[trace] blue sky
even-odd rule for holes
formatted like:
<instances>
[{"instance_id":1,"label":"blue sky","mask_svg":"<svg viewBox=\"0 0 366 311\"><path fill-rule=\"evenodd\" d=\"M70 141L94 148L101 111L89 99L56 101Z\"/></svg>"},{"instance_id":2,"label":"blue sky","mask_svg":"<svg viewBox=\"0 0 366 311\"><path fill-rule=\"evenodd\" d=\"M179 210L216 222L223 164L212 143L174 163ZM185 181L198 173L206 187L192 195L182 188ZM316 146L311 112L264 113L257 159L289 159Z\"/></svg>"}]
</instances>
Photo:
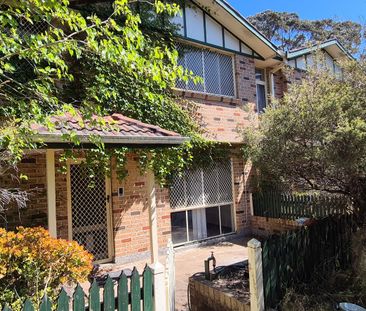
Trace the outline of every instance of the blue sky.
<instances>
[{"instance_id":1,"label":"blue sky","mask_svg":"<svg viewBox=\"0 0 366 311\"><path fill-rule=\"evenodd\" d=\"M295 12L299 14L301 18L306 19L336 18L338 20L351 20L359 22L363 24L366 22L366 0L226 0L246 17L268 9L276 11L280 11Z\"/></svg>"}]
</instances>

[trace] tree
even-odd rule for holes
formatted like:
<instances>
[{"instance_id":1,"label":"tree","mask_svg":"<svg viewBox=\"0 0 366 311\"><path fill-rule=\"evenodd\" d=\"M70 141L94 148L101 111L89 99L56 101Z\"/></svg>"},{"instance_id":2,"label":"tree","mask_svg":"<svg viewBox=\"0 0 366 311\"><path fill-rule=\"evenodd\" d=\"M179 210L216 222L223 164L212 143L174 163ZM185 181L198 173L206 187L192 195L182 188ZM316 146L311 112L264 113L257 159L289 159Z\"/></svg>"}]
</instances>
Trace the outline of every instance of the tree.
<instances>
[{"instance_id":1,"label":"tree","mask_svg":"<svg viewBox=\"0 0 366 311\"><path fill-rule=\"evenodd\" d=\"M268 10L250 17L249 21L262 32L267 37L278 45L281 49L290 50L306 46L306 44L316 44L323 41L336 38L344 45L347 50L354 54L358 53L363 39L362 27L359 23L351 21L337 21L332 19L312 20L302 20L296 13L278 12Z\"/></svg>"},{"instance_id":2,"label":"tree","mask_svg":"<svg viewBox=\"0 0 366 311\"><path fill-rule=\"evenodd\" d=\"M360 219L364 221L366 210L366 62L347 61L341 64L343 69L343 78L336 77L323 67L311 68L301 82L293 84L283 98L269 107L261 117L260 124L255 130L247 130L245 134L246 146L244 150L246 158L250 158L255 166L259 171L259 179L262 184L280 186L290 190L314 190L328 193L344 195L350 198L359 210Z\"/></svg>"},{"instance_id":3,"label":"tree","mask_svg":"<svg viewBox=\"0 0 366 311\"><path fill-rule=\"evenodd\" d=\"M143 121L158 125L186 136L193 137L192 141L182 146L168 150L153 150L151 156L147 157L147 151L136 150L140 155L141 168L151 167L160 181L164 182L171 171L179 171L192 160L192 150L199 147L215 150L213 146L200 137L197 125L193 118L194 109L184 109L177 102L171 90L177 78L199 80L178 65L178 54L171 40L173 30L169 23L169 16L180 12L176 1L152 1L116 0L104 7L97 7L93 10L86 11L79 7L72 9L68 0L51 0L47 1L27 0L2 2L0 13L0 114L2 122L0 126L1 172L9 173L15 169L25 150L39 147L42 143L34 142L30 124L35 122L43 124L52 130L51 116L67 112L81 114L85 121L90 121L92 115L102 116L114 112L120 112ZM87 163L91 171L99 169L108 174L110 169L110 159L115 156L121 179L125 173L124 167L127 149L108 150L98 141L94 149L86 151ZM25 204L27 196L18 189L1 189L0 194L0 213L9 205L9 200L17 202L20 207ZM153 29L161 19L166 28L159 32ZM65 139L71 139L77 146L80 142L70 132ZM71 152L65 151L63 159L74 157ZM144 12L143 21L139 11Z\"/></svg>"}]
</instances>

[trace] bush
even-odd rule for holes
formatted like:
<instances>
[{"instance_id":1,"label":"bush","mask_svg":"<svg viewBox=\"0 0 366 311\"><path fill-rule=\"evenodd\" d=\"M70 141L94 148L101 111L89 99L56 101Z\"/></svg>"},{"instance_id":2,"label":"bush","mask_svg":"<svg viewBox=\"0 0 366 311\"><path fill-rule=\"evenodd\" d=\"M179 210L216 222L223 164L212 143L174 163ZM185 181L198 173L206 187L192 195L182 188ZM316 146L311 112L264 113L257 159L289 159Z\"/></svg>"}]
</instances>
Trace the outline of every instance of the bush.
<instances>
[{"instance_id":1,"label":"bush","mask_svg":"<svg viewBox=\"0 0 366 311\"><path fill-rule=\"evenodd\" d=\"M49 234L47 230L39 227L35 228L28 228L18 227L17 232L7 231L0 228L0 306L7 304L15 310L20 310L25 299L30 298L37 306L45 293L52 299L55 299L62 284L70 282L85 282L92 268L92 255L75 242L52 238Z\"/></svg>"}]
</instances>

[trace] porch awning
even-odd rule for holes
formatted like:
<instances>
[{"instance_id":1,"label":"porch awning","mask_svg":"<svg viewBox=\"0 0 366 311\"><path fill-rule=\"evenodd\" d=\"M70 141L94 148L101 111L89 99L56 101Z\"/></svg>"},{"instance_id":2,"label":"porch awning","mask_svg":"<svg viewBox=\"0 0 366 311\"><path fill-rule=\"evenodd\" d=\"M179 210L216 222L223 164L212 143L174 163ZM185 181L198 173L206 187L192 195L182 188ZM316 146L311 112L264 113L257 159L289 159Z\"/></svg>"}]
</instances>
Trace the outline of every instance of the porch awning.
<instances>
[{"instance_id":1,"label":"porch awning","mask_svg":"<svg viewBox=\"0 0 366 311\"><path fill-rule=\"evenodd\" d=\"M112 115L104 117L105 124L101 125L101 123L90 120L84 121L80 115L76 116L69 114L51 117L51 121L55 127L51 130L44 126L37 124L32 125L32 129L35 133L35 139L46 144L49 147L64 147L74 144L68 136L71 132L83 146L88 145L93 145L93 141L92 137L97 137L106 145L111 147L116 146L134 146L138 147L165 146L170 146L179 145L190 139L188 137L184 137L174 132L163 129L157 126L141 122L137 120L116 113ZM97 119L95 116L94 121Z\"/></svg>"}]
</instances>

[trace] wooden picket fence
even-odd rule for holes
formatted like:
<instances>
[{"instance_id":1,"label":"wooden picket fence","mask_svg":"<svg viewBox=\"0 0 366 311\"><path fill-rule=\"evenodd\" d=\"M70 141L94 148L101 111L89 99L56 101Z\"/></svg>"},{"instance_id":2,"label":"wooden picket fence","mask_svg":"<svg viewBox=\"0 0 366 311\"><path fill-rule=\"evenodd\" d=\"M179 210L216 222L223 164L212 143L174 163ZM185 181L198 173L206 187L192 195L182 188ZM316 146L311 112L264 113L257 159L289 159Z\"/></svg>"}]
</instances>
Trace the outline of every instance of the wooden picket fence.
<instances>
[{"instance_id":1,"label":"wooden picket fence","mask_svg":"<svg viewBox=\"0 0 366 311\"><path fill-rule=\"evenodd\" d=\"M306 195L299 195L287 193L269 192L262 192L258 193L253 193L253 208L254 216L273 218L278 218L294 220L302 217L315 218L322 218L330 215L346 213L349 209L349 204L345 198L338 196L329 196L308 194Z\"/></svg>"},{"instance_id":2,"label":"wooden picket fence","mask_svg":"<svg viewBox=\"0 0 366 311\"><path fill-rule=\"evenodd\" d=\"M23 307L23 311L32 311L36 310L45 311L106 311L153 311L153 276L151 268L146 266L142 275L142 283L140 279L141 276L135 267L129 275L124 272L121 273L120 277L116 280L108 276L104 284L102 296L101 295L101 288L95 279L91 285L88 296L79 284L77 285L70 301L70 298L64 289L61 290L56 303L52 302L47 296L43 297L42 301L39 306L35 307L29 299L26 300ZM9 307L5 306L2 311L12 311ZM116 296L115 293L115 283L117 283Z\"/></svg>"},{"instance_id":3,"label":"wooden picket fence","mask_svg":"<svg viewBox=\"0 0 366 311\"><path fill-rule=\"evenodd\" d=\"M284 296L286 289L291 287L298 283L306 282L312 279L315 273L319 273L325 278L336 269L345 269L350 266L352 260L351 243L352 235L356 226L352 215L335 215L317 221L308 227L304 227L300 229L278 235L274 235L268 238L264 243L262 247L262 261L263 273L264 295L266 308L275 308Z\"/></svg>"}]
</instances>

